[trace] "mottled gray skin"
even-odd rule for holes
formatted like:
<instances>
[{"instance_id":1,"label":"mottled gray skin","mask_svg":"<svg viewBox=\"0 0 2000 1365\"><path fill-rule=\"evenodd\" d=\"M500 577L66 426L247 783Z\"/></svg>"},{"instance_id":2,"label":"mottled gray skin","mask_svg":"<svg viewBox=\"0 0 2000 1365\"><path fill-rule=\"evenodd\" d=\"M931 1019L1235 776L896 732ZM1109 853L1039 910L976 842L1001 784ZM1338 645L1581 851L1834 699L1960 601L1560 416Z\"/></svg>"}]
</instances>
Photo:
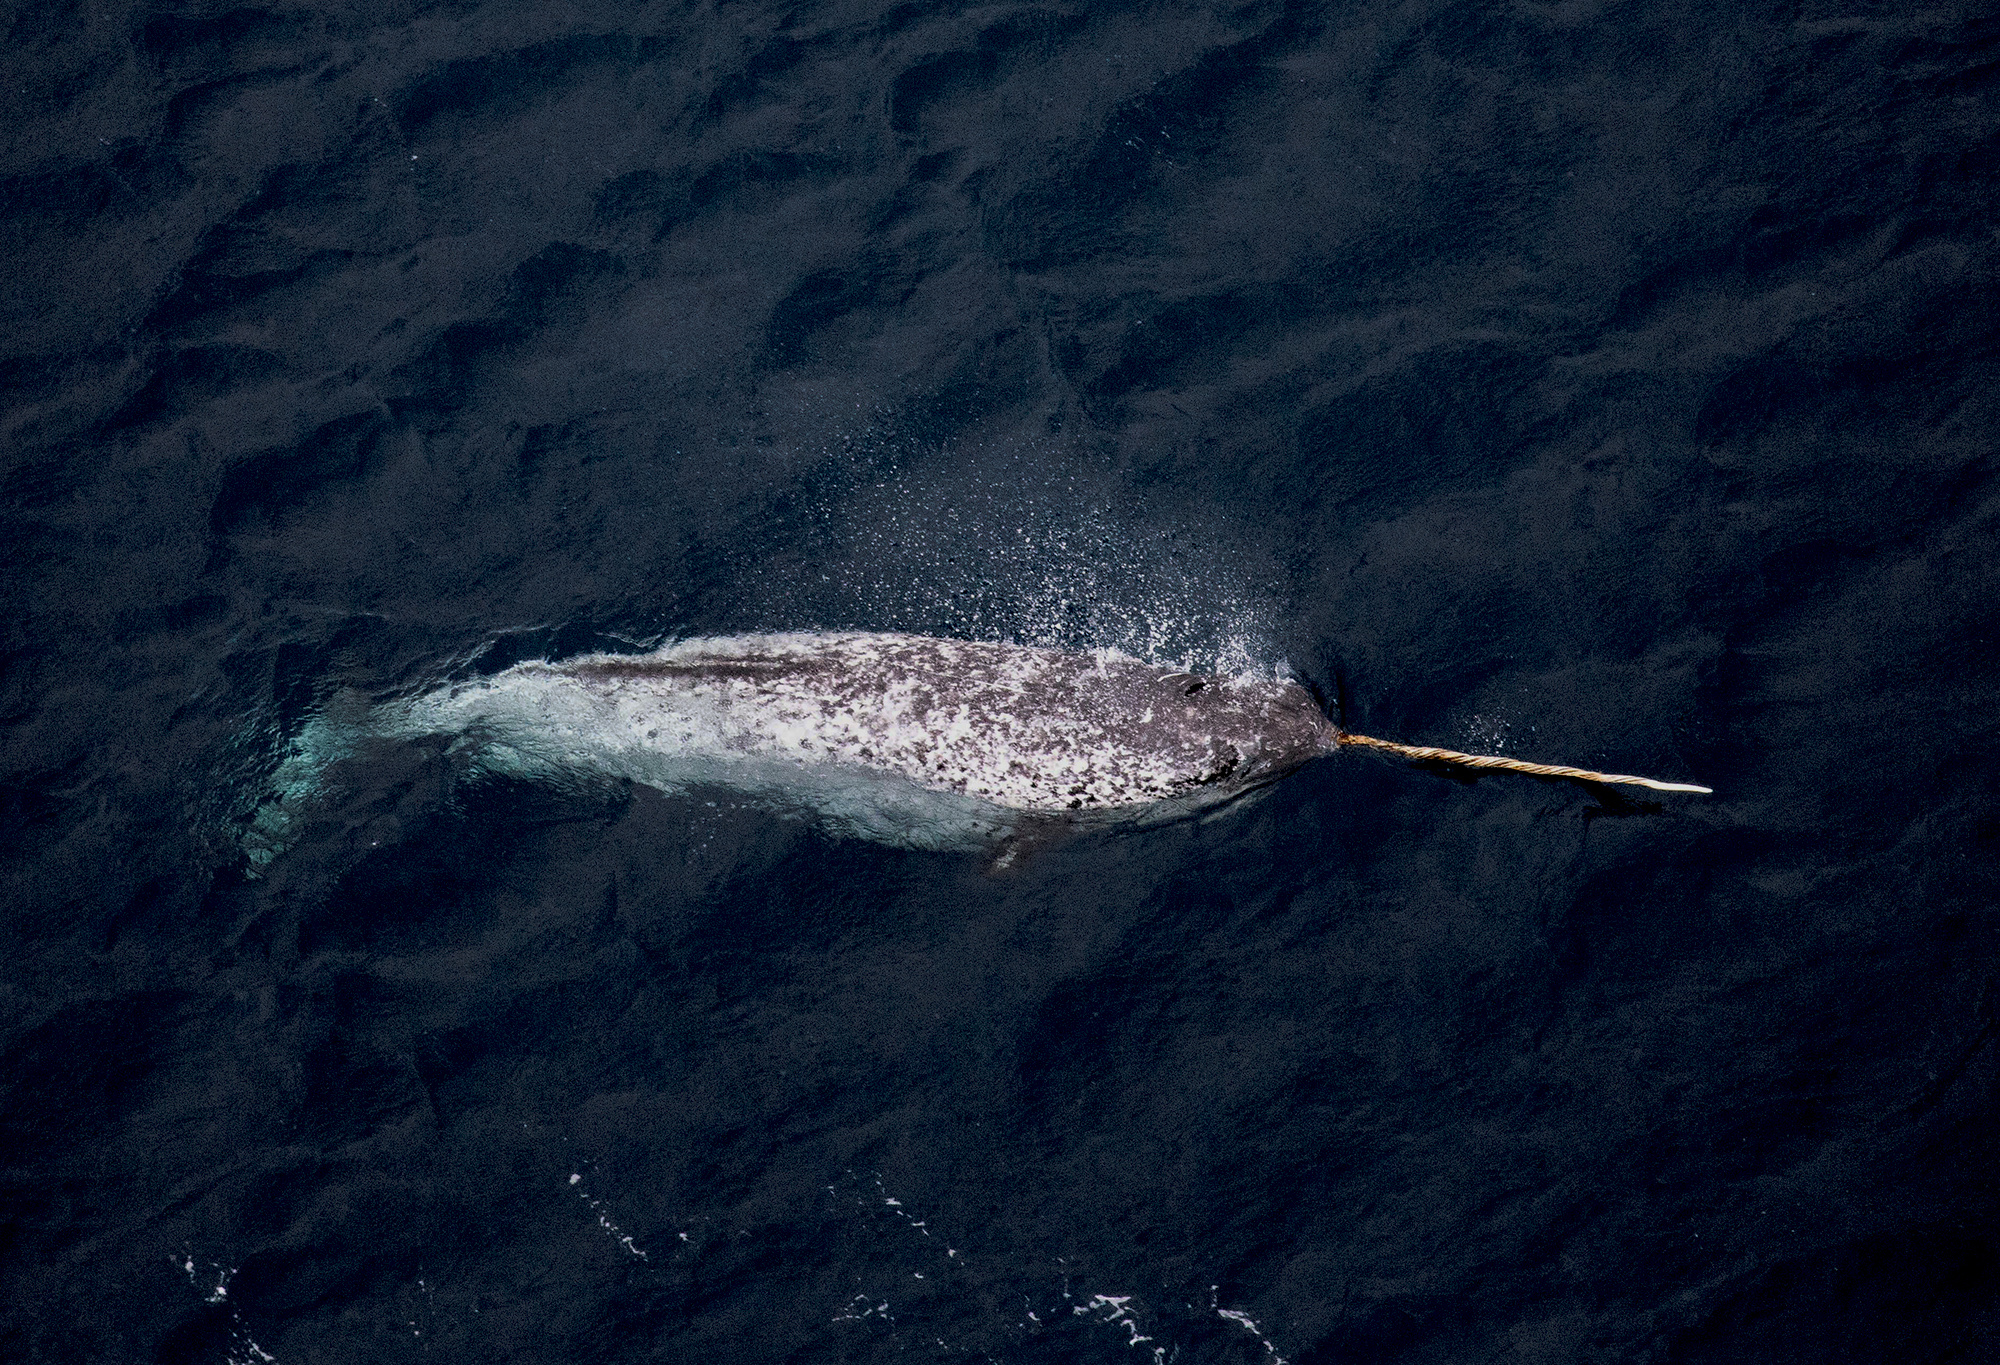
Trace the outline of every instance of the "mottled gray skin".
<instances>
[{"instance_id":1,"label":"mottled gray skin","mask_svg":"<svg viewBox=\"0 0 2000 1365\"><path fill-rule=\"evenodd\" d=\"M562 783L597 773L673 792L704 788L737 792L771 808L812 818L841 833L899 846L936 849L1017 848L1022 834L1080 824L1157 822L1218 805L1280 777L1334 746L1335 733L1310 696L1294 681L1175 673L1109 650L1093 654L895 634L852 632L759 635L685 641L642 656L596 655L557 663L525 663L493 676L319 722L297 740L253 832L253 860L267 860L288 842L300 800L310 799L323 769L360 739L450 735L471 769Z\"/></svg>"},{"instance_id":2,"label":"mottled gray skin","mask_svg":"<svg viewBox=\"0 0 2000 1365\"><path fill-rule=\"evenodd\" d=\"M1305 689L1290 681L1202 676L1167 671L1112 651L1088 655L1010 645L901 635L852 633L748 637L687 642L648 656L596 656L546 668L591 694L639 743L717 749L751 758L783 757L803 765L845 766L898 775L921 786L1029 812L1125 811L1163 801L1207 805L1276 779L1333 746L1333 730ZM657 721L664 712L684 728L672 741L662 736ZM702 735L689 734L684 723L692 713L702 716Z\"/></svg>"}]
</instances>

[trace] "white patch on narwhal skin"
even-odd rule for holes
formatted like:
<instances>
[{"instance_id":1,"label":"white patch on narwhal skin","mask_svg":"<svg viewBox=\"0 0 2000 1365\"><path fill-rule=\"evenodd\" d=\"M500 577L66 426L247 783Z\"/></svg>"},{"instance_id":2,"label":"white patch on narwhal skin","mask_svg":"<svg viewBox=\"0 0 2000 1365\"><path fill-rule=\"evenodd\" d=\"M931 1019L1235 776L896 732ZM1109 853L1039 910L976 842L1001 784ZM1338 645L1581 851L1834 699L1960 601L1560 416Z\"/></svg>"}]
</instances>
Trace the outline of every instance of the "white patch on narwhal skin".
<instances>
[{"instance_id":1,"label":"white patch on narwhal skin","mask_svg":"<svg viewBox=\"0 0 2000 1365\"><path fill-rule=\"evenodd\" d=\"M670 790L709 783L802 804L867 837L924 847L987 842L1011 832L1023 817L1146 816L1208 805L1273 779L1332 747L1332 728L1299 684L1259 678L1208 678L1172 673L1109 649L1088 655L1039 648L885 633L797 633L689 640L646 655L592 655L555 664L529 663L386 708L377 723L388 734L456 733L470 736L486 765L530 775L573 769L603 772Z\"/></svg>"}]
</instances>

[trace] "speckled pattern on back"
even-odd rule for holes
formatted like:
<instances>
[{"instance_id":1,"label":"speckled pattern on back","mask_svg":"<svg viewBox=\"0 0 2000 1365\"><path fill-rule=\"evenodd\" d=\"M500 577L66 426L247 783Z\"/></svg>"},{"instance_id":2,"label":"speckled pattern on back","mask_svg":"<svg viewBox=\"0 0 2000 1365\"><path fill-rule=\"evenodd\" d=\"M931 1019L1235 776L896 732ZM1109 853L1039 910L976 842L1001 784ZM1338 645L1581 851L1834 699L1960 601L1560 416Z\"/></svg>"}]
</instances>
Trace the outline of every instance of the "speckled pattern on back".
<instances>
[{"instance_id":1,"label":"speckled pattern on back","mask_svg":"<svg viewBox=\"0 0 2000 1365\"><path fill-rule=\"evenodd\" d=\"M556 664L526 663L422 707L439 721L452 710L468 720L540 718L554 747L610 749L867 769L1019 811L1052 812L1129 807L1178 798L1226 797L1282 775L1331 746L1333 730L1307 692L1294 681L1178 674L1113 651L1079 654L1040 648L882 633L795 634L692 639L643 656L593 655Z\"/></svg>"}]
</instances>

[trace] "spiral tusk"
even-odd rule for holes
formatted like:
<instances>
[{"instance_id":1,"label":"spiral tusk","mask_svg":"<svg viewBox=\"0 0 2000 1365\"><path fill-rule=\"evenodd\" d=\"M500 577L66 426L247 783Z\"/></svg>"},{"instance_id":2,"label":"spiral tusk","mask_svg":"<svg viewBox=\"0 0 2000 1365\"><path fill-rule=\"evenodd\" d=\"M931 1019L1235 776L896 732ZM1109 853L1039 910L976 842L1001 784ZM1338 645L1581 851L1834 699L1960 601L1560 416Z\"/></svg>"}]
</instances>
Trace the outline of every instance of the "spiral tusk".
<instances>
[{"instance_id":1,"label":"spiral tusk","mask_svg":"<svg viewBox=\"0 0 2000 1365\"><path fill-rule=\"evenodd\" d=\"M1470 768L1504 770L1538 776L1568 778L1608 784L1634 785L1660 791L1711 794L1712 788L1692 784L1664 782L1637 776L1606 773L1560 765L1541 764L1497 756L1474 755L1441 748L1406 745L1340 731L1335 738L1337 744L1378 749L1413 759L1442 762Z\"/></svg>"}]
</instances>

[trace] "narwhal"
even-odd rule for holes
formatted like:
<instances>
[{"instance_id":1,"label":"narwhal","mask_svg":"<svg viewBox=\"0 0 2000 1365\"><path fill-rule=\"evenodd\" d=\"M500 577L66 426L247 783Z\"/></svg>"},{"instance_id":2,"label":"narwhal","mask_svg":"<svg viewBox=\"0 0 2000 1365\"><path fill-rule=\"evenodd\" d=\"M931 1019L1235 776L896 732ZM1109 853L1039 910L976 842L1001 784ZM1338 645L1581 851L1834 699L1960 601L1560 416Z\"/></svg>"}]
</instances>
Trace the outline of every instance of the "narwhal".
<instances>
[{"instance_id":1,"label":"narwhal","mask_svg":"<svg viewBox=\"0 0 2000 1365\"><path fill-rule=\"evenodd\" d=\"M937 849L1004 846L1025 830L1066 824L1149 823L1181 817L1237 799L1342 746L1362 746L1422 760L1680 792L1707 792L1707 787L1383 741L1343 731L1297 680L1175 672L1110 649L1089 652L877 632L767 634L685 640L643 655L592 654L555 663L535 662L383 705L345 722L350 734L400 738L449 734L479 769L531 779L600 774L672 791L712 786L819 819L841 832L895 845Z\"/></svg>"}]
</instances>

